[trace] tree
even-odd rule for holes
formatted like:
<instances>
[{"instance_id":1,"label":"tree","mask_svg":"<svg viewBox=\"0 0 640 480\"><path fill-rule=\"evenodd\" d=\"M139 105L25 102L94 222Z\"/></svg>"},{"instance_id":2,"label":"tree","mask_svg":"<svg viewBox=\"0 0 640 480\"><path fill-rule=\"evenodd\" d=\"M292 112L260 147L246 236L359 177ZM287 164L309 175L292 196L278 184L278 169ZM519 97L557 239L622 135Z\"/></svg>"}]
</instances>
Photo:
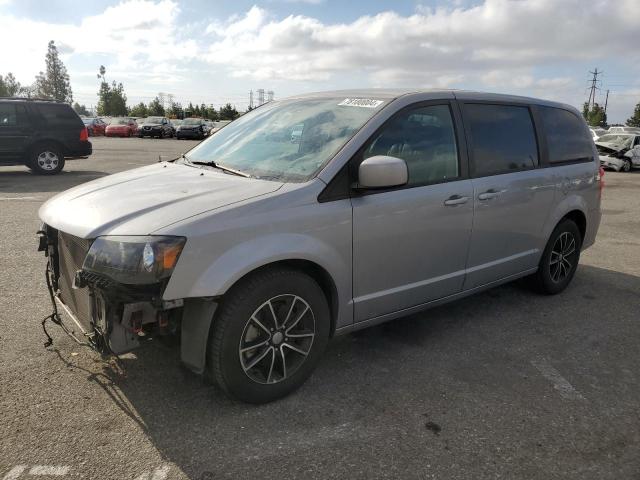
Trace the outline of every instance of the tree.
<instances>
[{"instance_id":1,"label":"tree","mask_svg":"<svg viewBox=\"0 0 640 480\"><path fill-rule=\"evenodd\" d=\"M45 72L41 72L36 76L35 87L35 95L70 103L73 101L72 91L68 74L65 66L59 57L58 51L54 41L50 41L45 59Z\"/></svg>"},{"instance_id":2,"label":"tree","mask_svg":"<svg viewBox=\"0 0 640 480\"><path fill-rule=\"evenodd\" d=\"M0 74L0 96L15 96L22 92L22 88L21 84L17 81L10 71L4 78Z\"/></svg>"},{"instance_id":3,"label":"tree","mask_svg":"<svg viewBox=\"0 0 640 480\"><path fill-rule=\"evenodd\" d=\"M206 117L210 120L214 121L218 120L218 113L215 109L213 105L209 105L211 106L207 107Z\"/></svg>"},{"instance_id":4,"label":"tree","mask_svg":"<svg viewBox=\"0 0 640 480\"><path fill-rule=\"evenodd\" d=\"M635 106L634 113L629 119L628 119L626 123L628 126L635 127L640 127L640 103L639 103Z\"/></svg>"},{"instance_id":5,"label":"tree","mask_svg":"<svg viewBox=\"0 0 640 480\"><path fill-rule=\"evenodd\" d=\"M239 114L235 107L228 103L219 109L219 120L233 120L239 117Z\"/></svg>"},{"instance_id":6,"label":"tree","mask_svg":"<svg viewBox=\"0 0 640 480\"><path fill-rule=\"evenodd\" d=\"M80 105L79 103L75 102L73 105L73 109L79 114L77 115L89 116L90 114L85 105Z\"/></svg>"},{"instance_id":7,"label":"tree","mask_svg":"<svg viewBox=\"0 0 640 480\"><path fill-rule=\"evenodd\" d=\"M148 116L148 111L147 107L144 103L140 102L140 103L136 105L132 108L131 109L129 113L131 116L144 118Z\"/></svg>"},{"instance_id":8,"label":"tree","mask_svg":"<svg viewBox=\"0 0 640 480\"><path fill-rule=\"evenodd\" d=\"M589 109L589 104L585 103L583 106L583 115L588 124L595 127L597 126L605 128L607 127L607 116L603 108L596 102L593 107Z\"/></svg>"},{"instance_id":9,"label":"tree","mask_svg":"<svg viewBox=\"0 0 640 480\"><path fill-rule=\"evenodd\" d=\"M115 79L110 86L105 78L106 68L101 64L97 77L101 79L100 88L98 94L98 102L97 111L99 115L114 116L124 116L128 114L128 109L126 105L127 98L124 92L124 88L122 83L116 84Z\"/></svg>"},{"instance_id":10,"label":"tree","mask_svg":"<svg viewBox=\"0 0 640 480\"><path fill-rule=\"evenodd\" d=\"M148 115L153 116L163 116L165 115L165 111L164 107L160 102L158 97L155 97L153 101L149 103L148 110Z\"/></svg>"}]
</instances>

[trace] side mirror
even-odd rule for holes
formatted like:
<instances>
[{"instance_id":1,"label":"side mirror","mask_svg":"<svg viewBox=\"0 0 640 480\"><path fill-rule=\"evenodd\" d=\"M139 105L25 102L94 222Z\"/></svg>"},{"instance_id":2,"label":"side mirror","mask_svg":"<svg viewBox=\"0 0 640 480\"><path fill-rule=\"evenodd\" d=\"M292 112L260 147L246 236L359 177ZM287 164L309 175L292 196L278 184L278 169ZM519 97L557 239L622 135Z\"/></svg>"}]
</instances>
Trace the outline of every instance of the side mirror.
<instances>
[{"instance_id":1,"label":"side mirror","mask_svg":"<svg viewBox=\"0 0 640 480\"><path fill-rule=\"evenodd\" d=\"M361 188L386 188L405 185L408 181L408 171L406 163L403 159L390 156L377 155L366 159L360 164L358 174L358 186Z\"/></svg>"}]
</instances>

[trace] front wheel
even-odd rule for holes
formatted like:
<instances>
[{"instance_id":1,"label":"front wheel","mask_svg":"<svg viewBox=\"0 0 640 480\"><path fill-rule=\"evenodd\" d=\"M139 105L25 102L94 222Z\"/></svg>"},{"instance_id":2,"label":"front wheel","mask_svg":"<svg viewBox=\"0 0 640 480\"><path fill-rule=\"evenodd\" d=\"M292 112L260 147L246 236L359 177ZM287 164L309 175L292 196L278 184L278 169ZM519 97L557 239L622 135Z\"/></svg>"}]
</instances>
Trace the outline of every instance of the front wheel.
<instances>
[{"instance_id":1,"label":"front wheel","mask_svg":"<svg viewBox=\"0 0 640 480\"><path fill-rule=\"evenodd\" d=\"M626 173L630 172L632 168L632 165L631 160L627 159L625 159L623 164L621 170Z\"/></svg>"},{"instance_id":2,"label":"front wheel","mask_svg":"<svg viewBox=\"0 0 640 480\"><path fill-rule=\"evenodd\" d=\"M581 233L575 222L569 219L565 219L558 224L552 233L541 258L537 272L531 278L534 286L539 292L547 294L556 294L563 291L571 281L577 269L582 241Z\"/></svg>"},{"instance_id":3,"label":"front wheel","mask_svg":"<svg viewBox=\"0 0 640 480\"><path fill-rule=\"evenodd\" d=\"M329 308L322 290L312 278L301 272L285 268L274 268L252 275L233 288L225 297L215 317L208 353L209 365L214 380L230 396L249 403L266 403L285 396L300 387L311 374L317 365L329 338L330 322Z\"/></svg>"}]
</instances>

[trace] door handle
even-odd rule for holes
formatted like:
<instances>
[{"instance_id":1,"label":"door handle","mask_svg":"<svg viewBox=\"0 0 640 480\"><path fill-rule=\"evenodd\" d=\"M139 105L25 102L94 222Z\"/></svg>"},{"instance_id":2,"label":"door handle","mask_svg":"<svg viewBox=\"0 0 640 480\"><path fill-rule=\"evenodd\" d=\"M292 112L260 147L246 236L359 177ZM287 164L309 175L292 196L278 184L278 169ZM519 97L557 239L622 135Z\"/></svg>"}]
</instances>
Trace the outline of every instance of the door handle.
<instances>
[{"instance_id":1,"label":"door handle","mask_svg":"<svg viewBox=\"0 0 640 480\"><path fill-rule=\"evenodd\" d=\"M505 191L506 190L499 190L491 189L478 195L478 199L481 200L489 200L499 196L499 195Z\"/></svg>"},{"instance_id":2,"label":"door handle","mask_svg":"<svg viewBox=\"0 0 640 480\"><path fill-rule=\"evenodd\" d=\"M466 196L454 195L445 200L443 205L448 206L454 206L464 204L470 199Z\"/></svg>"}]
</instances>

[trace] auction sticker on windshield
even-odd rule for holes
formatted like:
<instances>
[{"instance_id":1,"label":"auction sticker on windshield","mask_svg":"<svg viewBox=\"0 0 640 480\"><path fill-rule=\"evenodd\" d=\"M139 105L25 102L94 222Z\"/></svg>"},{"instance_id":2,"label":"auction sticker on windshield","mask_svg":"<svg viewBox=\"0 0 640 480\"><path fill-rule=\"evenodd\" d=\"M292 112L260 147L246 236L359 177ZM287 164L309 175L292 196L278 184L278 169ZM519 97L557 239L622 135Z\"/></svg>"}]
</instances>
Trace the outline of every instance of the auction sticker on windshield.
<instances>
[{"instance_id":1,"label":"auction sticker on windshield","mask_svg":"<svg viewBox=\"0 0 640 480\"><path fill-rule=\"evenodd\" d=\"M347 98L338 104L340 106L348 106L370 108L376 108L385 102L381 100L370 99L362 98Z\"/></svg>"}]
</instances>

